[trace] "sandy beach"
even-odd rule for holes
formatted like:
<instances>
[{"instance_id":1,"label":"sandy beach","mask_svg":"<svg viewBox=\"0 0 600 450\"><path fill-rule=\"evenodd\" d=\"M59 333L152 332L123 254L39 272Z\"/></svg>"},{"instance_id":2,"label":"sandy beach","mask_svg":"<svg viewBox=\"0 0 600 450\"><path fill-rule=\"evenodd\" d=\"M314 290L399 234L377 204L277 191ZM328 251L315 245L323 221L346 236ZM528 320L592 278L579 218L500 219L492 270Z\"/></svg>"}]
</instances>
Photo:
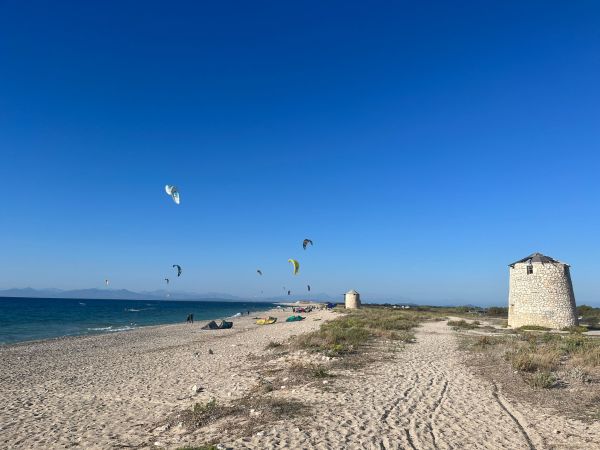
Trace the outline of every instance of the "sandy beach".
<instances>
[{"instance_id":1,"label":"sandy beach","mask_svg":"<svg viewBox=\"0 0 600 450\"><path fill-rule=\"evenodd\" d=\"M270 342L284 342L291 336L317 329L323 321L335 317L335 313L324 311L311 312L303 322L284 323L289 312L271 311L279 319L276 324L260 327L250 317L236 318L232 330L200 331L200 324L159 326L108 335L62 339L0 347L0 397L0 447L8 449L69 448L100 449L131 448L175 448L218 441L225 448L320 448L427 449L474 448L497 449L592 449L600 442L600 423L585 423L511 401L503 395L503 389L478 377L462 362L456 336L443 321L426 323L417 330L416 343L391 351L384 346L372 350L380 355L359 369L338 367L330 380L297 385L280 381L267 396L301 401L308 406L310 413L295 420L279 420L248 436L225 432L222 427L210 426L190 432L181 426L167 426L165 421L177 412L213 399L223 404L234 403L254 388L265 375L297 363L313 362L320 357L302 352L278 353L266 348ZM201 392L191 392L195 384Z\"/></svg>"}]
</instances>

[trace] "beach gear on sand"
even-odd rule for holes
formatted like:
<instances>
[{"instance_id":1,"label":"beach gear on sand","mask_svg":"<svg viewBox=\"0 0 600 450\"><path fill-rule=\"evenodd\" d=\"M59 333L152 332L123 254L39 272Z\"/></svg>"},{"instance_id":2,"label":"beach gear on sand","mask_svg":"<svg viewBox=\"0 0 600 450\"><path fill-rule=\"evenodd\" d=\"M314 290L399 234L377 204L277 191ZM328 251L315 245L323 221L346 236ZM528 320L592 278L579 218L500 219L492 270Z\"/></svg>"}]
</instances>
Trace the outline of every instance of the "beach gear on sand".
<instances>
[{"instance_id":1,"label":"beach gear on sand","mask_svg":"<svg viewBox=\"0 0 600 450\"><path fill-rule=\"evenodd\" d=\"M327 309L331 309L335 308L336 305L333 303L328 303L326 306Z\"/></svg>"},{"instance_id":2,"label":"beach gear on sand","mask_svg":"<svg viewBox=\"0 0 600 450\"><path fill-rule=\"evenodd\" d=\"M229 322L222 320L220 324L218 324L214 321L209 322L208 324L201 328L201 329L206 330L227 329L229 329L233 327L233 322Z\"/></svg>"},{"instance_id":3,"label":"beach gear on sand","mask_svg":"<svg viewBox=\"0 0 600 450\"><path fill-rule=\"evenodd\" d=\"M305 319L306 318L299 315L292 315L286 319L286 322L293 322L300 321Z\"/></svg>"},{"instance_id":4,"label":"beach gear on sand","mask_svg":"<svg viewBox=\"0 0 600 450\"><path fill-rule=\"evenodd\" d=\"M303 244L303 249L306 250L308 244L313 245L313 241L309 239L304 239Z\"/></svg>"},{"instance_id":5,"label":"beach gear on sand","mask_svg":"<svg viewBox=\"0 0 600 450\"><path fill-rule=\"evenodd\" d=\"M266 325L275 323L277 320L277 318L269 316L270 317L265 318L261 318L256 321L257 324L260 325Z\"/></svg>"},{"instance_id":6,"label":"beach gear on sand","mask_svg":"<svg viewBox=\"0 0 600 450\"><path fill-rule=\"evenodd\" d=\"M293 265L293 274L296 275L298 274L299 268L300 266L298 261L290 258L289 260L287 261Z\"/></svg>"},{"instance_id":7,"label":"beach gear on sand","mask_svg":"<svg viewBox=\"0 0 600 450\"><path fill-rule=\"evenodd\" d=\"M172 185L166 185L165 188L166 193L172 198L174 202L178 205L180 204L180 198L179 193L176 187Z\"/></svg>"}]
</instances>

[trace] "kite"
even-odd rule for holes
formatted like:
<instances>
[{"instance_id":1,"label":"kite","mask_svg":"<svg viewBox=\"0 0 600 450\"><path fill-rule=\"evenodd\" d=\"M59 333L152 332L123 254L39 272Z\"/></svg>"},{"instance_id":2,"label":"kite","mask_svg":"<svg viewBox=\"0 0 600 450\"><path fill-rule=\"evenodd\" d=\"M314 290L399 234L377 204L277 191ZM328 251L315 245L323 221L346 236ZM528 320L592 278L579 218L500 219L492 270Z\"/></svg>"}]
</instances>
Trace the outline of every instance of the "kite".
<instances>
[{"instance_id":1,"label":"kite","mask_svg":"<svg viewBox=\"0 0 600 450\"><path fill-rule=\"evenodd\" d=\"M258 274L262 276L263 274L261 270L259 269L258 268L256 272L258 273Z\"/></svg>"},{"instance_id":2,"label":"kite","mask_svg":"<svg viewBox=\"0 0 600 450\"><path fill-rule=\"evenodd\" d=\"M178 205L180 204L180 198L179 193L177 187L170 185L166 185L165 188L166 193L172 198L174 202Z\"/></svg>"},{"instance_id":3,"label":"kite","mask_svg":"<svg viewBox=\"0 0 600 450\"><path fill-rule=\"evenodd\" d=\"M177 269L177 275L179 278L182 272L182 269L180 265L174 264L172 267Z\"/></svg>"},{"instance_id":4,"label":"kite","mask_svg":"<svg viewBox=\"0 0 600 450\"><path fill-rule=\"evenodd\" d=\"M170 281L169 278L165 278L164 280L165 280L168 285Z\"/></svg>"},{"instance_id":5,"label":"kite","mask_svg":"<svg viewBox=\"0 0 600 450\"><path fill-rule=\"evenodd\" d=\"M303 244L303 248L305 251L309 243L312 247L313 243L313 241L309 239L304 239L303 243L302 246Z\"/></svg>"},{"instance_id":6,"label":"kite","mask_svg":"<svg viewBox=\"0 0 600 450\"><path fill-rule=\"evenodd\" d=\"M292 264L293 266L293 274L296 275L298 274L299 268L300 266L298 261L293 259L288 259L288 262Z\"/></svg>"}]
</instances>

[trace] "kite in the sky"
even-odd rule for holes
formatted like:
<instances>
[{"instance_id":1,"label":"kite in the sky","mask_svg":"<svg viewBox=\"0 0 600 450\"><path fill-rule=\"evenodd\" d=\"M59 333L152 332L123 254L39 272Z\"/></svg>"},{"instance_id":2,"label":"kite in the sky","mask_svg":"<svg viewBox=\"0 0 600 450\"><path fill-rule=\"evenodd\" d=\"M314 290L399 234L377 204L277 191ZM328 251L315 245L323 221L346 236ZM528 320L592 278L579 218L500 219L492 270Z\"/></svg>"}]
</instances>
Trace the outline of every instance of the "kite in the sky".
<instances>
[{"instance_id":1,"label":"kite in the sky","mask_svg":"<svg viewBox=\"0 0 600 450\"><path fill-rule=\"evenodd\" d=\"M293 274L296 275L298 274L299 268L300 266L298 261L294 259L288 259L288 262L292 264L293 266Z\"/></svg>"},{"instance_id":2,"label":"kite in the sky","mask_svg":"<svg viewBox=\"0 0 600 450\"><path fill-rule=\"evenodd\" d=\"M311 290L311 289L310 285L307 285L308 291L309 293Z\"/></svg>"},{"instance_id":3,"label":"kite in the sky","mask_svg":"<svg viewBox=\"0 0 600 450\"><path fill-rule=\"evenodd\" d=\"M182 272L182 269L180 265L174 264L172 267L177 269L177 275L179 278Z\"/></svg>"},{"instance_id":4,"label":"kite in the sky","mask_svg":"<svg viewBox=\"0 0 600 450\"><path fill-rule=\"evenodd\" d=\"M291 294L291 290L288 290L287 295L289 296Z\"/></svg>"},{"instance_id":5,"label":"kite in the sky","mask_svg":"<svg viewBox=\"0 0 600 450\"><path fill-rule=\"evenodd\" d=\"M263 274L261 270L259 269L258 268L256 272L258 273L258 274L262 276Z\"/></svg>"},{"instance_id":6,"label":"kite in the sky","mask_svg":"<svg viewBox=\"0 0 600 450\"><path fill-rule=\"evenodd\" d=\"M180 204L180 198L179 193L177 187L176 187L172 185L166 185L165 188L166 193L172 198L174 202L178 205Z\"/></svg>"},{"instance_id":7,"label":"kite in the sky","mask_svg":"<svg viewBox=\"0 0 600 450\"><path fill-rule=\"evenodd\" d=\"M309 243L312 247L313 243L313 241L309 239L304 239L303 243L302 246L303 244L303 248L305 251Z\"/></svg>"},{"instance_id":8,"label":"kite in the sky","mask_svg":"<svg viewBox=\"0 0 600 450\"><path fill-rule=\"evenodd\" d=\"M105 279L105 284L107 287L110 283L111 282L107 279Z\"/></svg>"},{"instance_id":9,"label":"kite in the sky","mask_svg":"<svg viewBox=\"0 0 600 450\"><path fill-rule=\"evenodd\" d=\"M164 280L165 280L168 285L170 281L169 278L165 278Z\"/></svg>"}]
</instances>

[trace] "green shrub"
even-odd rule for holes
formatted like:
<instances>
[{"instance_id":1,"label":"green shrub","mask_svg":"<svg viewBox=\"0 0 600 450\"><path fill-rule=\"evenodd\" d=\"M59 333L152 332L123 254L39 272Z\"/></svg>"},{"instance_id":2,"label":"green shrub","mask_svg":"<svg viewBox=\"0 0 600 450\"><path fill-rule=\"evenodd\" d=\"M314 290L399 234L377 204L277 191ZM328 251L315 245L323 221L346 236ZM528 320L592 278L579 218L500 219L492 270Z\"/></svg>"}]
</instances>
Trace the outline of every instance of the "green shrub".
<instances>
[{"instance_id":1,"label":"green shrub","mask_svg":"<svg viewBox=\"0 0 600 450\"><path fill-rule=\"evenodd\" d=\"M571 326L569 327L565 327L560 331L566 331L570 333L582 333L588 331L588 328L583 326Z\"/></svg>"},{"instance_id":2,"label":"green shrub","mask_svg":"<svg viewBox=\"0 0 600 450\"><path fill-rule=\"evenodd\" d=\"M457 320L459 321L453 320L455 321L451 320L447 322L447 325L453 327L453 329L457 330L462 329L467 330L471 329L475 329L479 327L479 323L478 321L468 322L464 320Z\"/></svg>"},{"instance_id":3,"label":"green shrub","mask_svg":"<svg viewBox=\"0 0 600 450\"><path fill-rule=\"evenodd\" d=\"M557 380L555 376L549 372L544 371L540 372L537 372L527 379L529 385L535 388L541 388L548 389L552 388L555 384Z\"/></svg>"},{"instance_id":4,"label":"green shrub","mask_svg":"<svg viewBox=\"0 0 600 450\"><path fill-rule=\"evenodd\" d=\"M517 329L524 331L548 331L552 330L550 328L536 325L527 325L520 327Z\"/></svg>"}]
</instances>

